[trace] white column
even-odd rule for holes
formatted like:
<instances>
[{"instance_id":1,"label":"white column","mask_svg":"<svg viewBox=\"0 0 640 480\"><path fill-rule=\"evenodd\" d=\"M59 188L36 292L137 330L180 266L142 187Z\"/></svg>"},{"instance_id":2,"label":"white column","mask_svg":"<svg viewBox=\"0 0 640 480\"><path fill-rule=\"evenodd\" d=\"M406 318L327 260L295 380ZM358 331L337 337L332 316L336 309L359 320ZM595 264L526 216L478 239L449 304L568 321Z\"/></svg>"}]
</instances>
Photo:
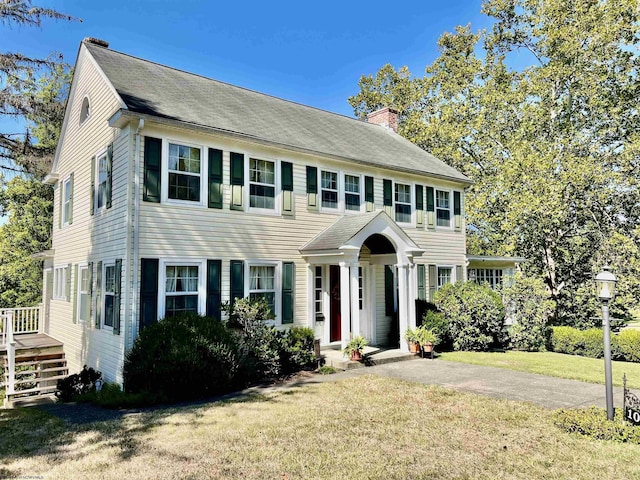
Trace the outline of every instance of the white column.
<instances>
[{"instance_id":1,"label":"white column","mask_svg":"<svg viewBox=\"0 0 640 480\"><path fill-rule=\"evenodd\" d=\"M341 348L344 349L350 339L350 313L351 309L350 302L350 286L349 263L344 262L340 262L340 297L341 319Z\"/></svg>"},{"instance_id":2,"label":"white column","mask_svg":"<svg viewBox=\"0 0 640 480\"><path fill-rule=\"evenodd\" d=\"M408 343L404 341L404 335L409 325L408 320L408 265L398 265L397 271L398 273L398 308L399 328L400 350L407 353L409 350Z\"/></svg>"},{"instance_id":3,"label":"white column","mask_svg":"<svg viewBox=\"0 0 640 480\"><path fill-rule=\"evenodd\" d=\"M371 343L377 344L377 317L376 290L375 277L376 265L369 265L367 278L368 280L368 291L367 300L368 304L367 308L368 316L368 320L370 323L370 327Z\"/></svg>"},{"instance_id":4,"label":"white column","mask_svg":"<svg viewBox=\"0 0 640 480\"><path fill-rule=\"evenodd\" d=\"M416 328L416 303L415 301L417 297L417 277L416 266L414 263L410 263L408 271L409 279L408 304L408 323L409 327L413 329Z\"/></svg>"},{"instance_id":5,"label":"white column","mask_svg":"<svg viewBox=\"0 0 640 480\"><path fill-rule=\"evenodd\" d=\"M354 337L361 335L360 326L359 291L359 284L358 280L359 274L359 263L355 262L350 265L351 309L351 322L352 326L351 330L353 338Z\"/></svg>"}]
</instances>

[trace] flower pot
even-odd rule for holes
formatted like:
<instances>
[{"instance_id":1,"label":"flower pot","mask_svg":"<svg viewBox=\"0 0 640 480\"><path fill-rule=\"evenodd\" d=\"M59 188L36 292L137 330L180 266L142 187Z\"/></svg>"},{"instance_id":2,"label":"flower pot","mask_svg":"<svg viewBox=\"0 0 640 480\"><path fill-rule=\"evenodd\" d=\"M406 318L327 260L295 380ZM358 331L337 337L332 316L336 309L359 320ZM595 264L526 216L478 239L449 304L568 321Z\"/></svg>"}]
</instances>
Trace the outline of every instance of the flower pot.
<instances>
[{"instance_id":1,"label":"flower pot","mask_svg":"<svg viewBox=\"0 0 640 480\"><path fill-rule=\"evenodd\" d=\"M409 343L409 347L410 353L419 353L420 351L420 347L419 343L411 341Z\"/></svg>"},{"instance_id":2,"label":"flower pot","mask_svg":"<svg viewBox=\"0 0 640 480\"><path fill-rule=\"evenodd\" d=\"M433 343L427 343L423 345L422 344L423 351L426 353L430 353L433 351L433 347L434 347Z\"/></svg>"},{"instance_id":3,"label":"flower pot","mask_svg":"<svg viewBox=\"0 0 640 480\"><path fill-rule=\"evenodd\" d=\"M362 352L357 351L353 351L350 356L350 360L353 361L361 361L362 359Z\"/></svg>"}]
</instances>

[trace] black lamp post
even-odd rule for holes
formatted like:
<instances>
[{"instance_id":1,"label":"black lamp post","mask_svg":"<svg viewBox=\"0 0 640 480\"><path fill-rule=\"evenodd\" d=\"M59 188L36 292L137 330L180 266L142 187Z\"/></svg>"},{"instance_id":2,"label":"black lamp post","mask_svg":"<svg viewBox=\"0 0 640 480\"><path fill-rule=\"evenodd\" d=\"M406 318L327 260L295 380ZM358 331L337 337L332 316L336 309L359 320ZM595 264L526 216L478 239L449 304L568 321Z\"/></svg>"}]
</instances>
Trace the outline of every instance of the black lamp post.
<instances>
[{"instance_id":1,"label":"black lamp post","mask_svg":"<svg viewBox=\"0 0 640 480\"><path fill-rule=\"evenodd\" d=\"M615 295L615 288L617 280L609 266L604 266L603 271L598 274L595 279L597 288L597 293L602 305L604 344L605 378L607 416L608 420L614 420L613 394L612 375L611 359L610 336L609 304L613 299Z\"/></svg>"}]
</instances>

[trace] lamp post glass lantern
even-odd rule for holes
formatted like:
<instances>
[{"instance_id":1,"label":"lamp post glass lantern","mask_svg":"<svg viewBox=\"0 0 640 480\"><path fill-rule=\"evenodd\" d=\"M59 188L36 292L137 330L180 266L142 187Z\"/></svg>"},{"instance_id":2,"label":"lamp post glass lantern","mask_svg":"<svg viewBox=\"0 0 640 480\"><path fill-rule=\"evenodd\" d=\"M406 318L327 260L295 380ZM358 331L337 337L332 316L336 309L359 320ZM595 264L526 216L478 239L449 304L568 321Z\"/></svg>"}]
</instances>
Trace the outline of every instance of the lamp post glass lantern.
<instances>
[{"instance_id":1,"label":"lamp post glass lantern","mask_svg":"<svg viewBox=\"0 0 640 480\"><path fill-rule=\"evenodd\" d=\"M605 373L606 403L608 420L614 420L613 393L611 360L610 335L609 303L615 297L615 288L617 280L609 266L604 266L602 271L595 278L597 290L597 294L602 304L604 349Z\"/></svg>"}]
</instances>

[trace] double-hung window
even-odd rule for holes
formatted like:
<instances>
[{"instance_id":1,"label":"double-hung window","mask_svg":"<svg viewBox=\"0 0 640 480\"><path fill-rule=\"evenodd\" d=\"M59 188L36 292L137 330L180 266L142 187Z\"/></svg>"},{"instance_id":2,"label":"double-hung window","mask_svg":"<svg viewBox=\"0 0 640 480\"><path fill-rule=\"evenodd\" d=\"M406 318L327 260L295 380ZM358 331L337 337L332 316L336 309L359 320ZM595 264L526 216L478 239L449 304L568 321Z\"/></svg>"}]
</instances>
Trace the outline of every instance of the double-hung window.
<instances>
[{"instance_id":1,"label":"double-hung window","mask_svg":"<svg viewBox=\"0 0 640 480\"><path fill-rule=\"evenodd\" d=\"M107 265L106 263L104 267L103 280L104 286L103 290L104 294L104 306L103 325L106 327L113 327L113 325L115 314L114 308L115 302L115 264Z\"/></svg>"},{"instance_id":2,"label":"double-hung window","mask_svg":"<svg viewBox=\"0 0 640 480\"><path fill-rule=\"evenodd\" d=\"M451 227L451 207L450 194L448 191L436 190L436 204L437 226L440 227Z\"/></svg>"},{"instance_id":3,"label":"double-hung window","mask_svg":"<svg viewBox=\"0 0 640 480\"><path fill-rule=\"evenodd\" d=\"M107 187L108 176L107 165L107 156L106 152L97 158L96 179L96 209L100 209L106 207Z\"/></svg>"},{"instance_id":4,"label":"double-hung window","mask_svg":"<svg viewBox=\"0 0 640 480\"><path fill-rule=\"evenodd\" d=\"M67 300L66 295L67 273L67 267L55 267L54 272L54 285L53 298L57 300Z\"/></svg>"},{"instance_id":5,"label":"double-hung window","mask_svg":"<svg viewBox=\"0 0 640 480\"><path fill-rule=\"evenodd\" d=\"M252 208L271 209L275 209L276 186L275 162L272 161L250 158L249 163L249 206Z\"/></svg>"},{"instance_id":6,"label":"double-hung window","mask_svg":"<svg viewBox=\"0 0 640 480\"><path fill-rule=\"evenodd\" d=\"M71 176L65 180L63 184L62 199L62 216L62 224L67 226L70 222L72 203L72 181Z\"/></svg>"},{"instance_id":7,"label":"double-hung window","mask_svg":"<svg viewBox=\"0 0 640 480\"><path fill-rule=\"evenodd\" d=\"M79 266L78 273L79 277L78 282L78 312L77 312L79 321L87 322L90 311L89 307L91 302L90 293L90 278L88 266L84 265Z\"/></svg>"},{"instance_id":8,"label":"double-hung window","mask_svg":"<svg viewBox=\"0 0 640 480\"><path fill-rule=\"evenodd\" d=\"M437 285L439 289L445 285L453 282L453 267L443 267L437 266Z\"/></svg>"},{"instance_id":9,"label":"double-hung window","mask_svg":"<svg viewBox=\"0 0 640 480\"><path fill-rule=\"evenodd\" d=\"M395 218L396 222L405 223L411 223L411 186L406 184L395 183Z\"/></svg>"},{"instance_id":10,"label":"double-hung window","mask_svg":"<svg viewBox=\"0 0 640 480\"><path fill-rule=\"evenodd\" d=\"M360 177L352 175L345 174L344 178L345 202L345 210L360 211L361 207L361 194Z\"/></svg>"},{"instance_id":11,"label":"double-hung window","mask_svg":"<svg viewBox=\"0 0 640 480\"><path fill-rule=\"evenodd\" d=\"M165 317L171 317L183 312L198 312L199 296L198 297L199 274L199 265L165 265Z\"/></svg>"},{"instance_id":12,"label":"double-hung window","mask_svg":"<svg viewBox=\"0 0 640 480\"><path fill-rule=\"evenodd\" d=\"M322 208L326 208L337 209L339 205L338 200L338 173L322 170L321 173L321 204Z\"/></svg>"},{"instance_id":13,"label":"double-hung window","mask_svg":"<svg viewBox=\"0 0 640 480\"><path fill-rule=\"evenodd\" d=\"M276 308L276 269L275 265L249 265L249 296L252 301L261 298L265 299L271 311L275 315L277 315Z\"/></svg>"},{"instance_id":14,"label":"double-hung window","mask_svg":"<svg viewBox=\"0 0 640 480\"><path fill-rule=\"evenodd\" d=\"M201 148L171 143L169 143L168 152L168 198L170 199L197 202L201 201L201 177L202 173Z\"/></svg>"}]
</instances>

